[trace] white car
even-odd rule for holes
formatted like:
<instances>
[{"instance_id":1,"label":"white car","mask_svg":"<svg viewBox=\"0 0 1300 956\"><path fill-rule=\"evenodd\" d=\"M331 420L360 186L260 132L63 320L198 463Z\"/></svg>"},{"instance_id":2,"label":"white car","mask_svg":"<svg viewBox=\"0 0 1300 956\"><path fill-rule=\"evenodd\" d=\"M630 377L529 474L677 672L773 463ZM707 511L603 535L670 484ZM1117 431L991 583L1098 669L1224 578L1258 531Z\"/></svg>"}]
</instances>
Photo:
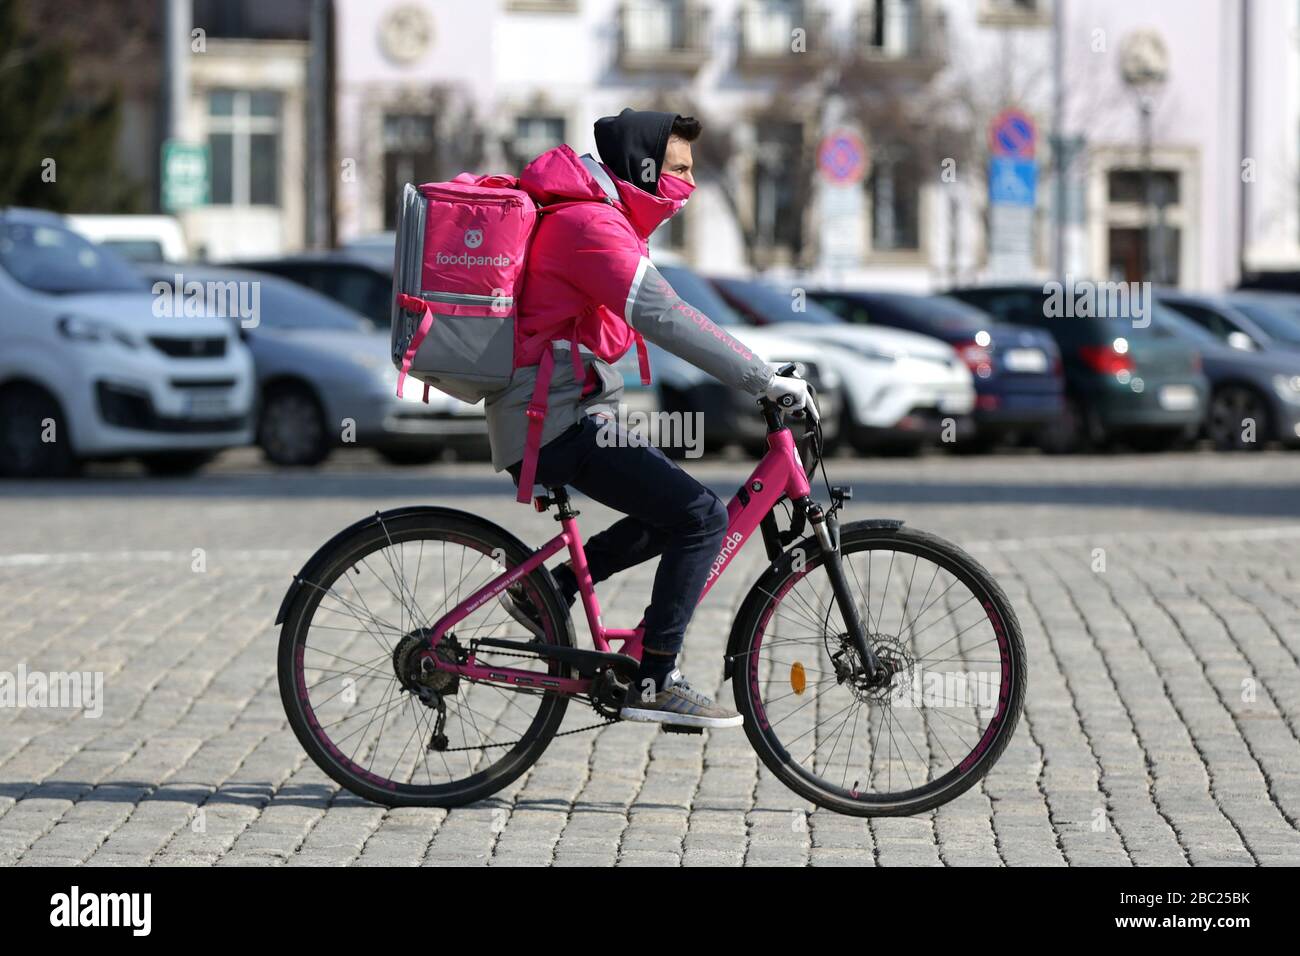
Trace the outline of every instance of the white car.
<instances>
[{"instance_id":1,"label":"white car","mask_svg":"<svg viewBox=\"0 0 1300 956\"><path fill-rule=\"evenodd\" d=\"M666 256L657 256L657 267L679 296L734 335L770 365L777 366L792 362L801 365L801 374L816 387L823 424L823 437L828 444L835 440L840 423L841 371L856 359L841 349L771 330L746 326L704 278ZM764 421L753 398L742 391L725 386L710 375L658 347L651 345L651 369L666 411L703 414L704 442L709 451L737 443L753 455L761 455L766 449ZM634 377L625 373L625 382Z\"/></svg>"},{"instance_id":2,"label":"white car","mask_svg":"<svg viewBox=\"0 0 1300 956\"><path fill-rule=\"evenodd\" d=\"M174 216L160 215L140 215L85 214L66 216L66 223L74 230L101 245L112 249L125 259L138 262L182 262L189 258L188 247L179 221Z\"/></svg>"},{"instance_id":3,"label":"white car","mask_svg":"<svg viewBox=\"0 0 1300 956\"><path fill-rule=\"evenodd\" d=\"M714 284L729 304L764 331L770 331L818 345L837 347L844 398L844 437L857 451L913 450L943 434L944 426L951 421L957 438L973 434L976 395L972 373L950 344L934 338L897 329L849 324L811 300L800 302L801 310L791 308L796 299L787 291L749 280L715 279Z\"/></svg>"},{"instance_id":4,"label":"white car","mask_svg":"<svg viewBox=\"0 0 1300 956\"><path fill-rule=\"evenodd\" d=\"M179 296L159 295L118 256L68 229L61 217L45 211L0 209L0 476L41 477L71 473L83 460L137 457L154 473L180 474L197 470L219 450L250 443L255 387L252 359L230 319L186 315Z\"/></svg>"}]
</instances>

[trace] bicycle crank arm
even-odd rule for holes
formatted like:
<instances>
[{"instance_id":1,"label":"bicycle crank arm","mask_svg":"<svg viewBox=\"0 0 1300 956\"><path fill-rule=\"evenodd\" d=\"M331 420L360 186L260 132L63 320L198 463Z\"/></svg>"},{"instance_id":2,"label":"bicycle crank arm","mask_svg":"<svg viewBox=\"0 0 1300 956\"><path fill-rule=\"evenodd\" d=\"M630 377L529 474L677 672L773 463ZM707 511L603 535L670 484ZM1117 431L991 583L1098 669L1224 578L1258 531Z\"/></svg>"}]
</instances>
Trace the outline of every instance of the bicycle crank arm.
<instances>
[{"instance_id":1,"label":"bicycle crank arm","mask_svg":"<svg viewBox=\"0 0 1300 956\"><path fill-rule=\"evenodd\" d=\"M833 593L847 628L849 637L857 651L865 669L868 680L874 681L880 671L880 664L869 643L852 593L846 580L840 557L838 525L833 516L828 517L816 503L809 503L806 509L810 523L824 556L824 565L830 579Z\"/></svg>"}]
</instances>

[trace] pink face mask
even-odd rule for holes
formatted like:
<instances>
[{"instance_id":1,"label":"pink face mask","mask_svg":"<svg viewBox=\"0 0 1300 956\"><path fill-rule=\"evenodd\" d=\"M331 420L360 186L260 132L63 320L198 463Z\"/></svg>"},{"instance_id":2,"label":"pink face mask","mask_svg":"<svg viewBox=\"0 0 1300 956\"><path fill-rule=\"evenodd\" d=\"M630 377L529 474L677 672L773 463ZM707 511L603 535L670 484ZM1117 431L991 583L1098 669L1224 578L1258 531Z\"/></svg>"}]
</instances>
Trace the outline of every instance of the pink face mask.
<instances>
[{"instance_id":1,"label":"pink face mask","mask_svg":"<svg viewBox=\"0 0 1300 956\"><path fill-rule=\"evenodd\" d=\"M665 172L659 179L658 188L658 196L673 202L676 206L676 210L680 210L694 190L695 186L676 176Z\"/></svg>"}]
</instances>

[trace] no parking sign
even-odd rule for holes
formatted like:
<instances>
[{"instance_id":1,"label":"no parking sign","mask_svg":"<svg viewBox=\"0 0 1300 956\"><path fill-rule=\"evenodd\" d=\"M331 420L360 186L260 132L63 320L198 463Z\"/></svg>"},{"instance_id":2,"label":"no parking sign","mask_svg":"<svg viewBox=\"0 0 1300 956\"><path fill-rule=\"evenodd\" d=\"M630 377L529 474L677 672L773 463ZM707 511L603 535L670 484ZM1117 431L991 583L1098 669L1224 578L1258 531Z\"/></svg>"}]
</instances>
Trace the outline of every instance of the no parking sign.
<instances>
[{"instance_id":1,"label":"no parking sign","mask_svg":"<svg viewBox=\"0 0 1300 956\"><path fill-rule=\"evenodd\" d=\"M849 129L838 129L827 134L820 143L818 151L818 166L824 178L834 185L852 185L861 182L867 174L869 158L867 147L861 136Z\"/></svg>"},{"instance_id":2,"label":"no parking sign","mask_svg":"<svg viewBox=\"0 0 1300 956\"><path fill-rule=\"evenodd\" d=\"M1008 109L1001 112L994 120L990 127L990 149L993 155L1018 159L1032 159L1035 153L1037 132L1035 125L1030 117L1020 109Z\"/></svg>"}]
</instances>

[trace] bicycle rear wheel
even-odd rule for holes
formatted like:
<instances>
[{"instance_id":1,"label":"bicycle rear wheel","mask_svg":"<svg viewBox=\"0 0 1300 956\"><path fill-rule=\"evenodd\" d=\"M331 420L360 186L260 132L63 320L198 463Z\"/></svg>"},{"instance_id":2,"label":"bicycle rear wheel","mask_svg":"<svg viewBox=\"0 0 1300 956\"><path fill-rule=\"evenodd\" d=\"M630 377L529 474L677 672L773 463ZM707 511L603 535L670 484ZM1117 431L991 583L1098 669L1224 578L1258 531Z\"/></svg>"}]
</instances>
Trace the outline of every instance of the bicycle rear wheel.
<instances>
[{"instance_id":1,"label":"bicycle rear wheel","mask_svg":"<svg viewBox=\"0 0 1300 956\"><path fill-rule=\"evenodd\" d=\"M1013 734L1025 694L1026 662L1019 624L1005 594L984 569L961 549L930 534L860 521L841 528L841 561L874 654L889 668L887 681L869 681L832 595L828 575L814 573L825 560L820 548L810 539L793 548L756 584L738 614L730 645L735 700L749 738L765 765L791 789L821 807L861 817L921 813L952 799L974 785L999 757Z\"/></svg>"},{"instance_id":2,"label":"bicycle rear wheel","mask_svg":"<svg viewBox=\"0 0 1300 956\"><path fill-rule=\"evenodd\" d=\"M330 777L357 795L388 806L458 806L486 797L512 782L539 758L563 720L569 698L555 693L478 682L421 666L418 653L435 621L500 573L525 561L531 552L507 531L472 515L439 508L416 508L376 515L344 531L322 549L301 572L283 618L278 661L280 690L287 717L305 751ZM474 645L479 638L534 639L496 600L489 600L452 628L439 645L439 653L454 656L473 650L480 664L536 670L539 675L572 676L567 665L508 649ZM543 642L573 646L571 622L548 571L540 567L518 583L539 614Z\"/></svg>"}]
</instances>

